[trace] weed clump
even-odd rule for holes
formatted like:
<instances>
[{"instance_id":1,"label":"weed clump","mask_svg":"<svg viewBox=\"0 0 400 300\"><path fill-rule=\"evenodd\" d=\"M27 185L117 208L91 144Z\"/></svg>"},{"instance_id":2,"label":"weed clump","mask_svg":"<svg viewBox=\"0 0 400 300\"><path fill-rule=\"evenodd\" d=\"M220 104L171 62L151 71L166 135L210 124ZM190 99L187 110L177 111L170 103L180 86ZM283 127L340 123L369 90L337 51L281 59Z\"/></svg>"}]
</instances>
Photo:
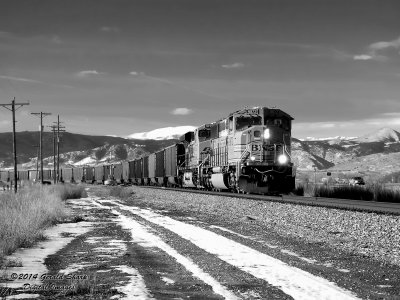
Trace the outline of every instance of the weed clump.
<instances>
[{"instance_id":1,"label":"weed clump","mask_svg":"<svg viewBox=\"0 0 400 300\"><path fill-rule=\"evenodd\" d=\"M60 197L62 200L71 199L79 199L85 197L87 197L87 194L85 190L85 187L81 185L65 184L60 184L51 187L54 191L54 193L58 193Z\"/></svg>"},{"instance_id":2,"label":"weed clump","mask_svg":"<svg viewBox=\"0 0 400 300\"><path fill-rule=\"evenodd\" d=\"M119 186L115 186L111 188L110 191L109 195L113 197L124 199L127 199L131 197L134 193L131 188L126 188Z\"/></svg>"},{"instance_id":3,"label":"weed clump","mask_svg":"<svg viewBox=\"0 0 400 300\"><path fill-rule=\"evenodd\" d=\"M386 202L400 203L400 192L386 189L380 186L376 185L374 186L369 186L365 187L361 186L350 186L332 187L328 187L324 186L316 187L314 191L314 196L316 197L339 198L343 199L360 200Z\"/></svg>"}]
</instances>

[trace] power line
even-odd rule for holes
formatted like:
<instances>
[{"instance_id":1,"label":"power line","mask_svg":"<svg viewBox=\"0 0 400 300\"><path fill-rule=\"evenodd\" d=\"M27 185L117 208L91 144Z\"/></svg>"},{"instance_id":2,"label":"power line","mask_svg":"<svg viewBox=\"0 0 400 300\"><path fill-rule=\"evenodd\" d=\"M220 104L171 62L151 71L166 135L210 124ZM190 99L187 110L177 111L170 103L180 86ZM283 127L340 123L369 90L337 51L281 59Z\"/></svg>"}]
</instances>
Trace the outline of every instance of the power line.
<instances>
[{"instance_id":1,"label":"power line","mask_svg":"<svg viewBox=\"0 0 400 300\"><path fill-rule=\"evenodd\" d=\"M14 167L14 191L16 194L17 190L17 178L18 180L17 171L17 159L16 138L16 128L15 111L17 110L21 107L25 105L29 105L29 102L23 103L15 103L15 96L14 98L10 104L0 104L0 106L2 106L12 112L13 133L13 147Z\"/></svg>"}]
</instances>

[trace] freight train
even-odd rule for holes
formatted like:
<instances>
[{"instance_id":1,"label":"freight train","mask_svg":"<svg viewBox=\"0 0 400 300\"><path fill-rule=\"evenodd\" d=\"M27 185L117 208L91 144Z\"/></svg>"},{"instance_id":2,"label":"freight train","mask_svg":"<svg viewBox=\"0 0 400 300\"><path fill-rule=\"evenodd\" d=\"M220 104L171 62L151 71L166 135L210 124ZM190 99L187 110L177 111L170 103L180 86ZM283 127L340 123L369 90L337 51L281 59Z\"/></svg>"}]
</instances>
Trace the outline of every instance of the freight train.
<instances>
[{"instance_id":1,"label":"freight train","mask_svg":"<svg viewBox=\"0 0 400 300\"><path fill-rule=\"evenodd\" d=\"M254 107L236 111L217 121L203 125L183 135L177 143L144 157L134 160L115 164L92 167L70 168L60 168L60 181L67 182L104 183L108 181L141 185L154 185L172 187L194 188L209 190L229 190L233 192L268 194L288 193L295 188L295 178L291 154L291 124L293 119L290 115L279 109L263 107ZM17 172L19 180L35 180L38 172L30 170ZM0 180L9 181L14 178L12 171L0 171ZM51 181L54 175L51 170L45 170L42 180Z\"/></svg>"}]
</instances>

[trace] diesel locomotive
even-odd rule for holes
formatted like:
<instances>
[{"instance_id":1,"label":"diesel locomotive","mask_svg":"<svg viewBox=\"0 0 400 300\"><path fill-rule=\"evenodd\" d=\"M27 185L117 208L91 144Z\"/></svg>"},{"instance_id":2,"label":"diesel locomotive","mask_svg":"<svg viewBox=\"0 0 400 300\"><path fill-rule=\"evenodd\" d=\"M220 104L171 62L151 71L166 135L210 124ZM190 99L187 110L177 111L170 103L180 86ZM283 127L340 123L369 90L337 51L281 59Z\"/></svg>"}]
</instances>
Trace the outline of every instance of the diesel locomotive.
<instances>
[{"instance_id":1,"label":"diesel locomotive","mask_svg":"<svg viewBox=\"0 0 400 300\"><path fill-rule=\"evenodd\" d=\"M217 121L203 125L183 135L177 143L144 157L131 161L125 161L117 164L77 168L61 168L60 173L60 180L67 182L108 183L112 182L202 189L211 190L229 190L233 192L268 194L288 193L295 188L295 178L291 156L291 125L293 118L288 114L279 109L263 107L253 107L236 111ZM31 180L36 178L36 171L18 171L18 179ZM12 181L11 171L0 171L1 180ZM44 176L46 180L50 180L54 177L50 170L45 171Z\"/></svg>"},{"instance_id":2,"label":"diesel locomotive","mask_svg":"<svg viewBox=\"0 0 400 300\"><path fill-rule=\"evenodd\" d=\"M185 158L184 165L179 167L180 177L182 181L182 186L209 189L229 190L239 192L268 194L289 192L294 189L295 181L291 159L291 123L293 119L291 116L279 109L263 107L256 107L243 109L230 114L225 118L212 123L201 126L192 132L188 133L183 137L182 141L185 146Z\"/></svg>"}]
</instances>

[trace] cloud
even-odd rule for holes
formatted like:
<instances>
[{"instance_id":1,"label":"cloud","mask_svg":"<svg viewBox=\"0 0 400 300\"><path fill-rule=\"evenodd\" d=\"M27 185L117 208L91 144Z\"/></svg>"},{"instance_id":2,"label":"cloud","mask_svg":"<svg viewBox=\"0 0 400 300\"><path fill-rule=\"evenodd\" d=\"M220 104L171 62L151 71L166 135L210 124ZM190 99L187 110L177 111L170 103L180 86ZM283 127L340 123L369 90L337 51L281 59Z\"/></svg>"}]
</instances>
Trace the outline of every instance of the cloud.
<instances>
[{"instance_id":1,"label":"cloud","mask_svg":"<svg viewBox=\"0 0 400 300\"><path fill-rule=\"evenodd\" d=\"M374 43L369 46L369 48L375 50L375 51L379 50L383 50L388 48L392 48L399 49L400 47L400 37L397 38L397 39L387 42L383 41Z\"/></svg>"},{"instance_id":2,"label":"cloud","mask_svg":"<svg viewBox=\"0 0 400 300\"><path fill-rule=\"evenodd\" d=\"M83 70L85 71L81 71L76 74L79 77L85 77L93 75L101 75L106 73L95 71L97 70Z\"/></svg>"},{"instance_id":3,"label":"cloud","mask_svg":"<svg viewBox=\"0 0 400 300\"><path fill-rule=\"evenodd\" d=\"M55 35L54 35L51 40L54 44L62 44L63 42L59 36Z\"/></svg>"},{"instance_id":4,"label":"cloud","mask_svg":"<svg viewBox=\"0 0 400 300\"><path fill-rule=\"evenodd\" d=\"M399 50L400 48L400 37L398 37L398 38L391 41L381 41L370 44L367 48L367 53L353 56L354 61L355 60L368 60L383 61L387 61L388 59L389 58L381 53L388 50Z\"/></svg>"},{"instance_id":5,"label":"cloud","mask_svg":"<svg viewBox=\"0 0 400 300\"><path fill-rule=\"evenodd\" d=\"M135 76L142 76L146 74L143 72L132 71L128 74Z\"/></svg>"},{"instance_id":6,"label":"cloud","mask_svg":"<svg viewBox=\"0 0 400 300\"><path fill-rule=\"evenodd\" d=\"M355 60L372 60L373 58L373 56L364 54L360 54L362 55L354 55L353 58Z\"/></svg>"},{"instance_id":7,"label":"cloud","mask_svg":"<svg viewBox=\"0 0 400 300\"><path fill-rule=\"evenodd\" d=\"M0 38L4 38L11 37L11 33L3 31L0 31Z\"/></svg>"},{"instance_id":8,"label":"cloud","mask_svg":"<svg viewBox=\"0 0 400 300\"><path fill-rule=\"evenodd\" d=\"M120 31L121 30L117 27L113 26L104 26L100 28L100 31L107 33L119 33Z\"/></svg>"},{"instance_id":9,"label":"cloud","mask_svg":"<svg viewBox=\"0 0 400 300\"><path fill-rule=\"evenodd\" d=\"M0 127L7 126L11 124L11 121L7 120L3 120L1 121L0 122Z\"/></svg>"},{"instance_id":10,"label":"cloud","mask_svg":"<svg viewBox=\"0 0 400 300\"><path fill-rule=\"evenodd\" d=\"M377 130L384 127L388 127L398 131L400 128L400 112L387 112L366 118L348 121L346 120L340 120L329 122L297 122L293 123L293 136L299 138L310 136L316 137L335 136L343 135L350 136L359 136L364 134L369 131Z\"/></svg>"},{"instance_id":11,"label":"cloud","mask_svg":"<svg viewBox=\"0 0 400 300\"><path fill-rule=\"evenodd\" d=\"M43 82L36 80L19 77L5 76L0 76L1 79L5 79L17 81L23 82L34 83L43 83Z\"/></svg>"},{"instance_id":12,"label":"cloud","mask_svg":"<svg viewBox=\"0 0 400 300\"><path fill-rule=\"evenodd\" d=\"M194 112L193 111L193 110L186 108L177 108L170 112L170 113L174 115L188 115Z\"/></svg>"},{"instance_id":13,"label":"cloud","mask_svg":"<svg viewBox=\"0 0 400 300\"><path fill-rule=\"evenodd\" d=\"M240 69L245 67L245 64L239 62L235 62L237 63L229 64L222 65L222 68L229 69Z\"/></svg>"}]
</instances>

